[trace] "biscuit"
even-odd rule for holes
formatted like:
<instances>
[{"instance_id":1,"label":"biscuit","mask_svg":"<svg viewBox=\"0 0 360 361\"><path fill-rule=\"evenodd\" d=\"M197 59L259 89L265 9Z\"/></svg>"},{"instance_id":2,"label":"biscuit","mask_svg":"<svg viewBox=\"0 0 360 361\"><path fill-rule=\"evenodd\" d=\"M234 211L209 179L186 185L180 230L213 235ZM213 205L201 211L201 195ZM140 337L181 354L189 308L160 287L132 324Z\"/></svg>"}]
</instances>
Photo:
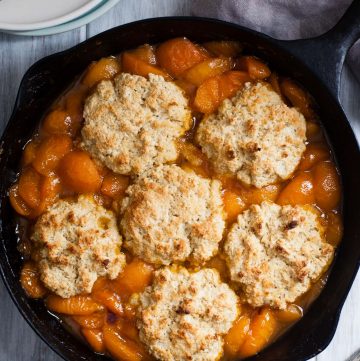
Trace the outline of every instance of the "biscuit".
<instances>
[{"instance_id":1,"label":"biscuit","mask_svg":"<svg viewBox=\"0 0 360 361\"><path fill-rule=\"evenodd\" d=\"M38 262L41 280L50 290L62 297L67 298L82 293L90 293L94 283L99 276L106 276L112 279L118 276L125 264L125 256L120 251L122 240L117 227L116 217L112 212L95 203L91 197L81 195L76 202L64 200L59 200L40 216L35 225L31 239L38 250Z\"/></svg>"},{"instance_id":2,"label":"biscuit","mask_svg":"<svg viewBox=\"0 0 360 361\"><path fill-rule=\"evenodd\" d=\"M324 231L317 217L316 211L310 206L280 206L274 203L264 202L260 205L253 205L247 210L238 216L237 222L233 225L227 237L224 247L226 257L232 280L240 284L244 292L246 301L254 307L266 305L281 309L285 309L288 303L294 302L297 298L308 290L312 282L316 281L326 270L332 260L334 251L333 247L324 241Z\"/></svg>"},{"instance_id":3,"label":"biscuit","mask_svg":"<svg viewBox=\"0 0 360 361\"><path fill-rule=\"evenodd\" d=\"M246 83L244 87L234 98L225 100L217 112L206 117L201 121L196 135L196 139L218 173L235 175L238 179L246 184L262 187L287 178L293 173L300 161L305 148L306 132L306 123L302 114L296 108L290 108L283 102L278 94L271 89L270 85L260 82L256 84Z\"/></svg>"}]
</instances>

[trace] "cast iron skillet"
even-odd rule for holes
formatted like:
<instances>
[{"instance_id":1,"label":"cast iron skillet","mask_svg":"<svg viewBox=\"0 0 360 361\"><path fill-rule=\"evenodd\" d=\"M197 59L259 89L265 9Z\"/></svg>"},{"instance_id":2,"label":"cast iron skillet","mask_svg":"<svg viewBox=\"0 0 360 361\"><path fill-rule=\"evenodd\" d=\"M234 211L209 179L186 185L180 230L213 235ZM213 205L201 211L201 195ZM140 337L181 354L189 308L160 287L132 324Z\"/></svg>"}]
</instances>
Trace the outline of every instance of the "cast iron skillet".
<instances>
[{"instance_id":1,"label":"cast iron skillet","mask_svg":"<svg viewBox=\"0 0 360 361\"><path fill-rule=\"evenodd\" d=\"M267 60L272 68L278 69L281 74L287 74L301 82L312 94L318 103L320 115L342 176L345 234L325 288L304 317L276 342L251 360L301 361L313 357L328 345L334 334L342 306L358 269L360 258L360 166L360 151L353 133L339 103L340 74L346 52L360 34L360 26L356 23L360 17L360 1L355 1L334 29L319 37L307 40L289 41L278 41L257 32L232 24L215 20L201 18L181 17L149 19L117 27L96 36L66 51L42 59L28 70L22 81L13 113L1 141L2 152L0 162L1 183L0 188L1 205L0 212L1 249L0 254L1 273L13 300L26 320L49 346L68 361L86 360L91 361L106 360L103 356L96 355L85 345L67 332L46 310L42 302L27 299L19 283L19 272L22 261L16 247L18 238L15 217L8 200L8 188L15 179L23 146L32 134L39 120L47 108L92 61L146 43L157 43L173 37L184 36L199 42L219 39L235 39L245 43L247 52L258 55Z\"/></svg>"}]
</instances>

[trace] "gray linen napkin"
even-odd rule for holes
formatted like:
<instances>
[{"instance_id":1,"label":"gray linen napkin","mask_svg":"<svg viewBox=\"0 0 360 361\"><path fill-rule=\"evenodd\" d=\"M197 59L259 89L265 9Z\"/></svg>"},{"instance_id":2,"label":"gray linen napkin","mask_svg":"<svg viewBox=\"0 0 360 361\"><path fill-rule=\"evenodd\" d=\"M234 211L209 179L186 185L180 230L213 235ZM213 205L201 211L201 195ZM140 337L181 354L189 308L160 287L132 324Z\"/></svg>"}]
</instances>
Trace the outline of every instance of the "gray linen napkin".
<instances>
[{"instance_id":1,"label":"gray linen napkin","mask_svg":"<svg viewBox=\"0 0 360 361\"><path fill-rule=\"evenodd\" d=\"M320 35L333 27L342 16L353 0L239 0L193 0L191 11L192 15L216 18L236 23L264 33L278 39L282 39L286 40L312 37ZM360 79L360 40L352 48L348 55L347 60L359 81Z\"/></svg>"}]
</instances>

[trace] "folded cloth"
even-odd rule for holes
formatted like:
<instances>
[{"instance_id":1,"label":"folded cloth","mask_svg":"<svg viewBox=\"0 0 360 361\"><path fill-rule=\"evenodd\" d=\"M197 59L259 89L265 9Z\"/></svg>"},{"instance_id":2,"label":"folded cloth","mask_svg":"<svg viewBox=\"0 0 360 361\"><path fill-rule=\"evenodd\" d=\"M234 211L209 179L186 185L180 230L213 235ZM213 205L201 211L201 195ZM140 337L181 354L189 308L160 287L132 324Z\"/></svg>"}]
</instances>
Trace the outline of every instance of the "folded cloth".
<instances>
[{"instance_id":1,"label":"folded cloth","mask_svg":"<svg viewBox=\"0 0 360 361\"><path fill-rule=\"evenodd\" d=\"M242 25L251 29L259 31L278 39L289 40L293 39L308 38L320 35L330 29L337 23L353 0L255 0L254 0L193 0L191 12L194 15L221 19ZM349 52L347 60L360 82L360 41L358 41Z\"/></svg>"}]
</instances>

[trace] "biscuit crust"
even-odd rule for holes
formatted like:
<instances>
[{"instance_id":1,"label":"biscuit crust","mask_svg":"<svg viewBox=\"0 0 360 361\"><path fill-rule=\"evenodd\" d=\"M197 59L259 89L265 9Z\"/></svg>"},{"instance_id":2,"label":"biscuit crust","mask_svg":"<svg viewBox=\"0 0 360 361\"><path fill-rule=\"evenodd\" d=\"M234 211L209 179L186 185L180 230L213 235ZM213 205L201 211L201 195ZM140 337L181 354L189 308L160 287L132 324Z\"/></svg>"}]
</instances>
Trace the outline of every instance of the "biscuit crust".
<instances>
[{"instance_id":1,"label":"biscuit crust","mask_svg":"<svg viewBox=\"0 0 360 361\"><path fill-rule=\"evenodd\" d=\"M125 265L125 256L120 251L122 240L118 230L115 214L99 205L89 196L80 196L77 202L73 202L65 200L59 200L48 209L37 221L31 238L39 250L38 254L39 260L38 264L41 278L46 287L63 298L67 298L82 293L90 293L94 283L99 276L106 276L112 279L116 278Z\"/></svg>"},{"instance_id":2,"label":"biscuit crust","mask_svg":"<svg viewBox=\"0 0 360 361\"><path fill-rule=\"evenodd\" d=\"M223 174L234 174L242 182L259 187L263 187L279 180L287 179L293 172L299 163L305 149L306 131L306 123L302 114L296 108L290 108L283 102L278 94L267 84L260 82L256 84L246 83L244 87L234 98L224 100L217 113L205 117L200 123L197 133L196 138L203 151L211 161L216 171Z\"/></svg>"},{"instance_id":3,"label":"biscuit crust","mask_svg":"<svg viewBox=\"0 0 360 361\"><path fill-rule=\"evenodd\" d=\"M182 135L191 125L191 112L188 106L188 102L181 89L171 82L165 81L163 77L149 73L149 79L140 76L122 73L112 81L106 80L100 82L94 93L86 99L84 109L85 122L82 131L82 145L92 156L102 162L116 173L125 174L138 174L154 166L175 160L177 156L176 139Z\"/></svg>"},{"instance_id":4,"label":"biscuit crust","mask_svg":"<svg viewBox=\"0 0 360 361\"><path fill-rule=\"evenodd\" d=\"M221 239L225 225L223 211L220 182L202 178L193 173L186 172L176 165L165 165L150 170L138 178L136 182L127 189L125 198L122 203L122 218L120 222L120 227L125 239L124 246L135 255L151 263L166 265L187 260L200 265L218 252L218 245Z\"/></svg>"},{"instance_id":5,"label":"biscuit crust","mask_svg":"<svg viewBox=\"0 0 360 361\"><path fill-rule=\"evenodd\" d=\"M183 361L187 360L202 361L214 361L220 358L222 354L223 344L222 336L227 333L238 314L238 302L237 297L227 284L221 282L219 275L214 269L203 269L197 272L191 273L184 268L173 269L168 266L156 271L153 285L140 295L140 302L138 327L140 331L140 338L148 347L150 353L160 360L167 361Z\"/></svg>"},{"instance_id":6,"label":"biscuit crust","mask_svg":"<svg viewBox=\"0 0 360 361\"><path fill-rule=\"evenodd\" d=\"M285 309L288 303L294 302L297 298L308 290L312 282L316 281L326 270L333 258L334 250L332 246L324 241L324 232L318 220L316 212L311 206L280 206L274 203L264 202L260 205L253 205L240 215L228 234L224 249L232 280L241 285L248 303L255 307L266 305L281 309Z\"/></svg>"}]
</instances>

